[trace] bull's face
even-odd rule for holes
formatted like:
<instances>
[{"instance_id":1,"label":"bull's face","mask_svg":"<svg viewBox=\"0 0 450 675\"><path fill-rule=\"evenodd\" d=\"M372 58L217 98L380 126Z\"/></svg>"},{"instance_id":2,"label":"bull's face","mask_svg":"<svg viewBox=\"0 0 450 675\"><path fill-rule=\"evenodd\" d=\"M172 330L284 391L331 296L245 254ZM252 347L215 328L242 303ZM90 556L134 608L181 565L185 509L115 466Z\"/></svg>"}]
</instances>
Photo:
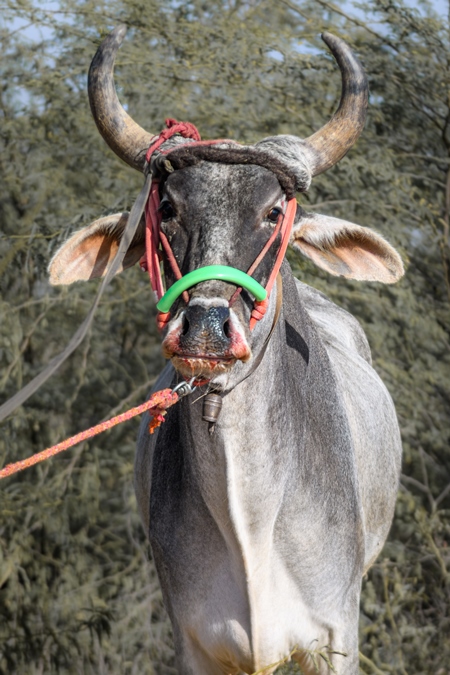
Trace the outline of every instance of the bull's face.
<instances>
[{"instance_id":1,"label":"bull's face","mask_svg":"<svg viewBox=\"0 0 450 675\"><path fill-rule=\"evenodd\" d=\"M259 166L228 165L204 162L170 174L162 184L160 191L161 229L166 235L183 276L194 270L210 265L224 265L247 271L266 243L287 203L279 183L273 173ZM254 299L245 289L235 295L236 285L212 279L190 288L188 305L181 297L171 308L171 318L164 332L163 349L165 355L185 378L194 377L211 380L229 371L237 361L247 362L252 356L252 336L248 327ZM68 240L56 254L50 265L50 279L54 285L103 276L116 253L128 214L116 214L97 221ZM274 264L280 241L278 236L256 270L254 277L264 287ZM145 251L144 221L142 221L124 262L124 268L137 263ZM165 262L165 276L167 287L175 281L171 267Z\"/></svg>"},{"instance_id":2,"label":"bull's face","mask_svg":"<svg viewBox=\"0 0 450 675\"><path fill-rule=\"evenodd\" d=\"M161 227L169 241L183 275L201 267L212 265L226 265L246 272L269 238L275 223L286 205L278 180L270 171L257 166L221 165L205 162L199 165L174 172L168 177L163 189L160 209L162 217ZM199 376L209 379L230 369L237 360L246 361L251 357L250 335L248 328L253 299L244 289L230 307L230 301L237 289L234 285L217 280L203 282L192 288L188 305L181 301L174 307L163 345L164 354L185 377ZM263 285L267 282L279 244L276 240L253 276ZM166 278L170 284L174 281L170 267L166 265Z\"/></svg>"},{"instance_id":3,"label":"bull's face","mask_svg":"<svg viewBox=\"0 0 450 675\"><path fill-rule=\"evenodd\" d=\"M264 159L255 163L236 163L232 164L203 161L184 168L179 167L162 181L160 211L162 218L161 228L168 238L182 275L208 265L226 265L246 272L266 243L279 216L286 209L286 199L281 186L290 181L290 192L307 189L311 177L328 169L347 152L363 128L367 97L367 84L362 67L342 40L327 34L324 38L340 64L343 81L343 93L338 111L326 125L305 141L293 136L272 137L246 149ZM237 361L250 361L254 337L248 329L253 299L245 290L230 302L237 288L231 284L216 280L203 282L190 289L188 304L179 299L171 309L171 319L166 328L163 344L165 354L184 377L216 379L231 369ZM404 273L400 257L381 237L370 230L335 218L300 212L293 230L291 243L316 264L332 274L355 279L393 283ZM119 26L101 45L91 65L89 87L91 107L99 129L107 142L118 155L136 169L143 171L146 151L154 137L136 124L121 107L114 89L112 70L115 54L126 32ZM54 284L67 284L104 275L116 253L128 216L125 212L102 218L69 239L56 254L50 265L50 281ZM145 252L144 224L142 221L123 261L122 269L137 263ZM280 241L275 241L253 275L264 286L272 269ZM166 263L165 272L168 286L174 281L172 270Z\"/></svg>"}]
</instances>

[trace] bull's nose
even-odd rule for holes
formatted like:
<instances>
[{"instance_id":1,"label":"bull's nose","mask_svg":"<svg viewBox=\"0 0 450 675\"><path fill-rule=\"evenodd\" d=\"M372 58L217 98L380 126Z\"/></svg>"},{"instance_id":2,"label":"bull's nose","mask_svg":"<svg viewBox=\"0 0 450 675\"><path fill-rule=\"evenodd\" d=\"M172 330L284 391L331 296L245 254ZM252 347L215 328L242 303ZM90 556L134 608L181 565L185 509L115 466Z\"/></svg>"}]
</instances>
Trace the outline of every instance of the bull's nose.
<instances>
[{"instance_id":1,"label":"bull's nose","mask_svg":"<svg viewBox=\"0 0 450 675\"><path fill-rule=\"evenodd\" d=\"M211 307L206 307L199 305L193 305L187 307L184 313L182 331L180 337L180 346L184 352L195 351L199 349L208 353L221 353L230 346L230 328L229 324L230 316L230 312L229 308L224 306Z\"/></svg>"}]
</instances>

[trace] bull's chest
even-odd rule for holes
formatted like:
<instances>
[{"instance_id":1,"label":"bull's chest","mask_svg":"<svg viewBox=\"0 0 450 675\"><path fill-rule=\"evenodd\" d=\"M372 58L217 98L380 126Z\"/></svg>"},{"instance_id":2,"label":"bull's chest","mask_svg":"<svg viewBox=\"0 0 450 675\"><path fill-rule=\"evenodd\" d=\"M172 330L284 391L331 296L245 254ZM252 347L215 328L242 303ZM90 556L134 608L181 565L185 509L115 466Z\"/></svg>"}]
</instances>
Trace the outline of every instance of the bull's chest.
<instances>
[{"instance_id":1,"label":"bull's chest","mask_svg":"<svg viewBox=\"0 0 450 675\"><path fill-rule=\"evenodd\" d=\"M173 619L185 633L225 666L223 672L231 672L230 663L245 672L251 672L286 655L295 644L309 644L312 640L328 638L328 626L317 624L310 608L320 606L317 590L326 584L327 563L333 556L333 547L324 545L326 522L321 519L321 504L314 502L314 479L309 479L301 458L305 432L302 416L281 415L270 410L262 397L260 409L248 415L244 399L230 412L225 401L220 420L212 436L193 405L188 424L181 410L165 423L155 451L151 503L150 538L165 596ZM295 437L295 443L286 442Z\"/></svg>"}]
</instances>

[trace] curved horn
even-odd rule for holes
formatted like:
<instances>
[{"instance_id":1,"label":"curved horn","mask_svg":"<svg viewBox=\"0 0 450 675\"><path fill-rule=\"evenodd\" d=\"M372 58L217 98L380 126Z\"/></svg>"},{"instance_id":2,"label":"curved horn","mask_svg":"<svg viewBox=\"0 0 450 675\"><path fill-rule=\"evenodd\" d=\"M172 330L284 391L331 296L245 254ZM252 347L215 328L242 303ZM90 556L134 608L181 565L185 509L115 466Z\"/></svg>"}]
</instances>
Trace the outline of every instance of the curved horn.
<instances>
[{"instance_id":1,"label":"curved horn","mask_svg":"<svg viewBox=\"0 0 450 675\"><path fill-rule=\"evenodd\" d=\"M348 151L356 141L363 129L365 121L368 99L368 85L366 76L362 66L347 44L341 39L327 32L322 34L322 39L330 49L340 68L342 76L342 93L338 109L328 123L308 138L304 139L302 145L305 144L312 152L312 176L317 175L325 171L337 163Z\"/></svg>"},{"instance_id":2,"label":"curved horn","mask_svg":"<svg viewBox=\"0 0 450 675\"><path fill-rule=\"evenodd\" d=\"M140 171L144 170L145 154L154 136L143 129L125 112L118 99L113 78L114 63L117 52L123 40L127 30L126 26L122 25L115 28L102 42L93 59L89 70L88 83L88 92L91 109L94 119L101 135L112 150L122 159L132 167Z\"/></svg>"}]
</instances>

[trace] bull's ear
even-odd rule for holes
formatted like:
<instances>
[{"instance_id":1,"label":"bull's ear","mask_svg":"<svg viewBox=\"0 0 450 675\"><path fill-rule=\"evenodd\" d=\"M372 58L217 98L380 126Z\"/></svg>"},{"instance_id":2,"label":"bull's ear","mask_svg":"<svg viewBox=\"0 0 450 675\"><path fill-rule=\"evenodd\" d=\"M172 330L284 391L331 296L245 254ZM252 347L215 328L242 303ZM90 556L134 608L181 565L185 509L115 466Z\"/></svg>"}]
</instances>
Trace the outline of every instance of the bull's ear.
<instances>
[{"instance_id":1,"label":"bull's ear","mask_svg":"<svg viewBox=\"0 0 450 675\"><path fill-rule=\"evenodd\" d=\"M117 252L123 232L128 220L128 213L124 212L107 216L97 220L68 239L56 253L49 264L50 284L55 285L66 285L78 281L104 277ZM145 251L145 233L144 222L142 219L118 273L138 262Z\"/></svg>"},{"instance_id":2,"label":"bull's ear","mask_svg":"<svg viewBox=\"0 0 450 675\"><path fill-rule=\"evenodd\" d=\"M376 281L384 283L394 283L403 276L404 270L401 258L394 248L384 240L381 236L370 229L342 220L328 216L303 212L299 221L294 227L290 243L298 250L313 261L318 266L333 275L357 280Z\"/></svg>"}]
</instances>

